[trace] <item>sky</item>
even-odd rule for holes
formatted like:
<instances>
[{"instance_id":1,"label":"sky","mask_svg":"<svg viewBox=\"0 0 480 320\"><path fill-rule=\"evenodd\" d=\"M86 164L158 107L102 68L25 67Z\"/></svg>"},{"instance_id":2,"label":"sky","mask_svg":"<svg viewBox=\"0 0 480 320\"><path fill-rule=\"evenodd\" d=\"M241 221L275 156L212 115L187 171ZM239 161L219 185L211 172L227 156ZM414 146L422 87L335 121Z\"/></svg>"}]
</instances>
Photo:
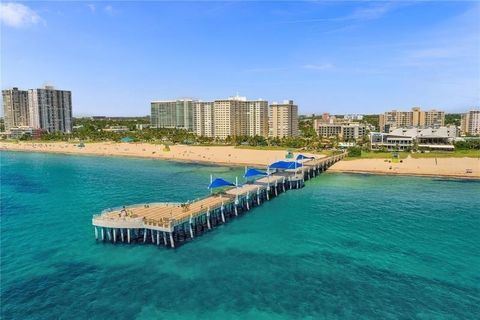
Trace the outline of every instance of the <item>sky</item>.
<instances>
[{"instance_id":1,"label":"sky","mask_svg":"<svg viewBox=\"0 0 480 320\"><path fill-rule=\"evenodd\" d=\"M335 114L355 113L372 114L394 109L407 110L416 105L426 109L435 108L449 112L462 112L480 105L480 3L456 1L329 1L287 1L171 2L160 1L130 2L123 1L11 2L1 2L1 87L38 88L47 84L72 92L74 116L100 115L119 116L141 116L150 114L150 101L183 98L193 98L206 101L240 95L252 99L265 99L272 102L293 99L299 106L301 114L329 112Z\"/></svg>"}]
</instances>

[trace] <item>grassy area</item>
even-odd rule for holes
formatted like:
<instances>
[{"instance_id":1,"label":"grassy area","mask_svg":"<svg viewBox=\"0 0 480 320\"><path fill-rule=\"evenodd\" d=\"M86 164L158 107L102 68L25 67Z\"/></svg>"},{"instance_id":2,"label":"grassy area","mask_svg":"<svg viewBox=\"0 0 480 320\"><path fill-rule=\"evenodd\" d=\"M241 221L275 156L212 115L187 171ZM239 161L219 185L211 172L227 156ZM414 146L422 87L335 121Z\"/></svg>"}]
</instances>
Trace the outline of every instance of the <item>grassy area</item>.
<instances>
[{"instance_id":1,"label":"grassy area","mask_svg":"<svg viewBox=\"0 0 480 320\"><path fill-rule=\"evenodd\" d=\"M403 152L399 152L400 159L404 159L410 156L413 158L440 158L461 157L465 157L480 158L480 150L456 150L452 152L443 151L445 152L440 151L425 153L417 153ZM361 157L348 157L343 160L369 159L392 159L392 152L370 152L362 151Z\"/></svg>"},{"instance_id":2,"label":"grassy area","mask_svg":"<svg viewBox=\"0 0 480 320\"><path fill-rule=\"evenodd\" d=\"M264 150L279 150L287 152L287 150L291 150L293 152L297 152L297 149L293 148L284 147L280 146L256 146L242 145L238 145L240 146L235 146L235 148L240 149L245 149Z\"/></svg>"},{"instance_id":3,"label":"grassy area","mask_svg":"<svg viewBox=\"0 0 480 320\"><path fill-rule=\"evenodd\" d=\"M459 157L465 157L480 158L480 150L456 150L452 152L443 152L439 151L427 153L417 153L411 154L412 158L438 158Z\"/></svg>"},{"instance_id":4,"label":"grassy area","mask_svg":"<svg viewBox=\"0 0 480 320\"><path fill-rule=\"evenodd\" d=\"M285 151L285 153L289 150L296 153L314 154L319 155L324 155L329 156L334 154L335 152L330 150L320 151L305 150L301 150L301 148L291 148L279 146L255 146L241 145L239 146L235 146L235 148L240 149L262 150L264 150Z\"/></svg>"}]
</instances>

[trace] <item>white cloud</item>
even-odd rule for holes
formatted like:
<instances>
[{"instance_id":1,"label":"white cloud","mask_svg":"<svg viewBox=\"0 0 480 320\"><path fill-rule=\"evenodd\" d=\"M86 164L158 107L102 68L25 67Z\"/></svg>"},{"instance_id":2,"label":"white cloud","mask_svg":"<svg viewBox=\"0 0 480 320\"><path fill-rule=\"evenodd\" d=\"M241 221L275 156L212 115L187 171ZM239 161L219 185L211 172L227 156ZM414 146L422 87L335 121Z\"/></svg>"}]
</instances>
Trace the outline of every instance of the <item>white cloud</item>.
<instances>
[{"instance_id":1,"label":"white cloud","mask_svg":"<svg viewBox=\"0 0 480 320\"><path fill-rule=\"evenodd\" d=\"M112 15L114 12L114 10L112 6L110 5L108 5L104 7L104 10L107 14Z\"/></svg>"},{"instance_id":2,"label":"white cloud","mask_svg":"<svg viewBox=\"0 0 480 320\"><path fill-rule=\"evenodd\" d=\"M89 8L92 13L95 13L96 12L96 8L95 4L87 4L88 9Z\"/></svg>"},{"instance_id":3,"label":"white cloud","mask_svg":"<svg viewBox=\"0 0 480 320\"><path fill-rule=\"evenodd\" d=\"M356 9L353 13L345 18L347 20L373 20L378 19L397 8L399 4L391 3L382 3L364 7Z\"/></svg>"},{"instance_id":4,"label":"white cloud","mask_svg":"<svg viewBox=\"0 0 480 320\"><path fill-rule=\"evenodd\" d=\"M303 66L304 69L317 70L322 71L327 70L329 70L335 67L331 64L329 63L325 63L323 64L308 64Z\"/></svg>"},{"instance_id":5,"label":"white cloud","mask_svg":"<svg viewBox=\"0 0 480 320\"><path fill-rule=\"evenodd\" d=\"M34 11L28 7L22 4L18 3L0 3L0 19L1 23L7 26L19 28L38 24L40 23L45 24L45 21Z\"/></svg>"}]
</instances>

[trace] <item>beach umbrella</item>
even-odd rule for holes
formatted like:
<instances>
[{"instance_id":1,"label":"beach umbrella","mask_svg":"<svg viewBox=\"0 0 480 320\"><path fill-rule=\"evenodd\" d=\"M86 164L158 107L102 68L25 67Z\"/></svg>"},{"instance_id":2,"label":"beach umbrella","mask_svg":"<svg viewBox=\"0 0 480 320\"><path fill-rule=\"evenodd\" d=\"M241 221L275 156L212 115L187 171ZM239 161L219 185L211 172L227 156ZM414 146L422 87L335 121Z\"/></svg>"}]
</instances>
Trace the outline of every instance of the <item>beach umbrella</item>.
<instances>
[{"instance_id":1,"label":"beach umbrella","mask_svg":"<svg viewBox=\"0 0 480 320\"><path fill-rule=\"evenodd\" d=\"M232 186L236 186L235 184L227 181L222 178L217 178L213 180L208 187L208 189L212 189L221 187Z\"/></svg>"},{"instance_id":2,"label":"beach umbrella","mask_svg":"<svg viewBox=\"0 0 480 320\"><path fill-rule=\"evenodd\" d=\"M257 176L267 176L268 174L268 173L252 168L250 169L249 169L245 172L244 177L247 178Z\"/></svg>"},{"instance_id":3,"label":"beach umbrella","mask_svg":"<svg viewBox=\"0 0 480 320\"><path fill-rule=\"evenodd\" d=\"M309 157L309 156L302 155L304 154L299 154L296 158L297 162L299 160L305 160L307 159L312 160L316 158L312 156Z\"/></svg>"}]
</instances>

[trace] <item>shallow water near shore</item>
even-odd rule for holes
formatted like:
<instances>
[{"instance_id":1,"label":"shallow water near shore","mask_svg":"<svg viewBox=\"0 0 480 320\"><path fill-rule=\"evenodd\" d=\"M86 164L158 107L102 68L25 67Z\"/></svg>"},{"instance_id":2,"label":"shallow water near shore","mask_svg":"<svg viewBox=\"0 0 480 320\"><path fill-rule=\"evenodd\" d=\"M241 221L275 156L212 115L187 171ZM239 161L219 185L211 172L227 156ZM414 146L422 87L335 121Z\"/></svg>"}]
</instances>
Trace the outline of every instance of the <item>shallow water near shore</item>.
<instances>
[{"instance_id":1,"label":"shallow water near shore","mask_svg":"<svg viewBox=\"0 0 480 320\"><path fill-rule=\"evenodd\" d=\"M480 313L480 211L480 182L440 179L328 173L306 183L305 189L289 191L225 225L199 237L175 250L149 245L126 245L95 242L90 218L105 208L143 202L184 201L206 195L210 173L230 179L242 175L244 169L151 160L58 155L37 153L1 152L1 319L298 319L384 319L388 318L449 319L475 319Z\"/></svg>"}]
</instances>

